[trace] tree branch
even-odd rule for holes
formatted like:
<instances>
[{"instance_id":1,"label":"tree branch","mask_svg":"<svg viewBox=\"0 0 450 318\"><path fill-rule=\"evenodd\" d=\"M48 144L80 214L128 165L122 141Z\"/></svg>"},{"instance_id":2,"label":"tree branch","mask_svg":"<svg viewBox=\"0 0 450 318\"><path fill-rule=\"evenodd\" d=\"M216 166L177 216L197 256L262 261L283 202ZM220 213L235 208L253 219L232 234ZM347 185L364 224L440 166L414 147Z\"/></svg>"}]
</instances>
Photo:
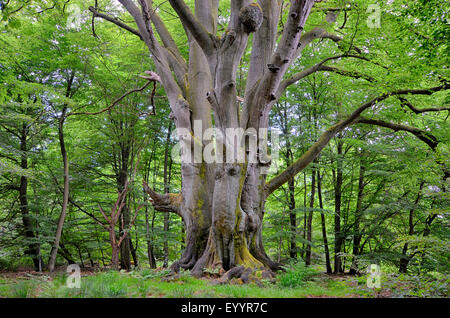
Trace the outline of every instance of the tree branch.
<instances>
[{"instance_id":1,"label":"tree branch","mask_svg":"<svg viewBox=\"0 0 450 318\"><path fill-rule=\"evenodd\" d=\"M260 120L265 121L262 125L267 125L268 117L268 109L273 103L276 98L276 94L282 79L293 60L304 26L314 2L313 0L303 0L301 1L292 1L287 20L281 39L267 66L268 69L254 88L249 88L246 92L246 102L243 106L244 110L241 119L241 127L260 127ZM260 116L262 112L266 116Z\"/></svg>"},{"instance_id":2,"label":"tree branch","mask_svg":"<svg viewBox=\"0 0 450 318\"><path fill-rule=\"evenodd\" d=\"M182 56L180 51L169 31L168 31L166 26L157 13L154 9L150 6L151 11L150 18L155 27L156 31L160 37L165 47L170 51L186 72L187 72L187 67L186 62Z\"/></svg>"},{"instance_id":3,"label":"tree branch","mask_svg":"<svg viewBox=\"0 0 450 318\"><path fill-rule=\"evenodd\" d=\"M357 78L362 78L370 82L376 81L375 79L367 75L354 71L348 71L344 70L334 67L324 66L323 64L331 60L347 57L358 58L364 59L363 57L356 55L348 54L344 54L326 58L317 64L307 69L295 74L288 78L282 81L276 94L276 97L279 98L283 93L287 87L312 74L318 71L325 71L334 72L346 76Z\"/></svg>"},{"instance_id":4,"label":"tree branch","mask_svg":"<svg viewBox=\"0 0 450 318\"><path fill-rule=\"evenodd\" d=\"M180 18L181 21L185 27L190 32L204 52L206 56L210 56L215 50L215 40L212 34L208 33L206 29L201 25L193 14L190 9L183 0L169 0L169 2Z\"/></svg>"},{"instance_id":5,"label":"tree branch","mask_svg":"<svg viewBox=\"0 0 450 318\"><path fill-rule=\"evenodd\" d=\"M94 7L90 6L89 9L93 14L93 17L98 17L103 18L103 19L113 23L120 27L137 36L142 40L144 40L143 39L139 31L134 29L131 27L122 22L115 17L112 17L108 15L98 12Z\"/></svg>"},{"instance_id":6,"label":"tree branch","mask_svg":"<svg viewBox=\"0 0 450 318\"><path fill-rule=\"evenodd\" d=\"M151 202L155 209L156 210L162 212L173 212L181 216L182 216L180 209L182 199L181 194L171 194L173 193L166 194L162 194L164 195L159 194L149 187L149 185L143 180L143 187L145 192L150 196Z\"/></svg>"},{"instance_id":7,"label":"tree branch","mask_svg":"<svg viewBox=\"0 0 450 318\"><path fill-rule=\"evenodd\" d=\"M450 107L443 107L431 108L427 108L419 109L415 107L406 99L402 97L400 97L399 100L401 101L402 105L407 107L413 111L416 114L428 112L429 112L450 111Z\"/></svg>"},{"instance_id":8,"label":"tree branch","mask_svg":"<svg viewBox=\"0 0 450 318\"><path fill-rule=\"evenodd\" d=\"M145 2L140 1L144 12L141 12L134 2L130 0L119 0L119 1L133 17L139 29L139 31L151 54L156 67L157 72L160 77L168 98L172 112L174 116L175 122L178 128L185 128L190 127L189 107L187 102L183 97L181 87L174 78L172 72L168 58L169 51L165 50L159 43L153 33L151 23L149 23L149 12Z\"/></svg>"},{"instance_id":9,"label":"tree branch","mask_svg":"<svg viewBox=\"0 0 450 318\"><path fill-rule=\"evenodd\" d=\"M400 131L404 131L408 132L412 134L427 144L430 148L434 150L437 146L439 142L434 136L427 132L419 129L415 127L387 122L381 120L364 118L360 117L353 123L357 124L358 123L374 125L383 127L391 129L395 131L395 132Z\"/></svg>"},{"instance_id":10,"label":"tree branch","mask_svg":"<svg viewBox=\"0 0 450 318\"><path fill-rule=\"evenodd\" d=\"M160 80L159 76L155 73L149 71L145 72L151 75L149 76L139 76L141 77L147 80L148 80L142 87L135 89L130 90L125 93L121 96L115 100L114 100L112 104L105 108L99 111L95 112L72 112L68 113L66 117L72 116L75 115L97 115L105 112L110 110L122 100L129 95L133 93L143 91L150 83L155 82L155 81L160 82Z\"/></svg>"},{"instance_id":11,"label":"tree branch","mask_svg":"<svg viewBox=\"0 0 450 318\"><path fill-rule=\"evenodd\" d=\"M375 80L374 78L368 75L355 71L350 71L344 70L336 67L332 67L323 65L319 67L319 71L324 71L333 72L344 76L351 77L358 79L360 78L365 80L369 82L374 82Z\"/></svg>"}]
</instances>

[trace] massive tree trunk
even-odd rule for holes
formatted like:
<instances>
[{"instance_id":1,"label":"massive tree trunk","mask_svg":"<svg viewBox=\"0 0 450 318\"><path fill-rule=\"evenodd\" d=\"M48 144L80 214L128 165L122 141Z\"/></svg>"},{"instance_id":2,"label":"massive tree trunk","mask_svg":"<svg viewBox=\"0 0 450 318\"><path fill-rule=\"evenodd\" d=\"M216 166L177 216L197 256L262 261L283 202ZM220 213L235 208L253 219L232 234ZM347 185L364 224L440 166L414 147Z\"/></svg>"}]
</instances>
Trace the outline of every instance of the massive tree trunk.
<instances>
[{"instance_id":1,"label":"massive tree trunk","mask_svg":"<svg viewBox=\"0 0 450 318\"><path fill-rule=\"evenodd\" d=\"M158 70L169 97L183 153L193 149L193 145L185 141L187 136L180 133L181 127L194 135L195 142L200 141L201 150L209 145L201 136L207 128L212 127L210 114L212 109L216 129L225 137L229 128L253 129L254 135L250 137L265 142L267 135L259 129L268 128L268 113L275 100L274 95L287 68L295 54L303 27L314 1L298 1L292 4L291 10L281 43L275 51L276 30L280 6L275 1L260 1L259 6L248 1L232 1L231 6L231 16L228 30L220 41L214 37L217 20L217 1L195 1L195 17L182 1L170 1L189 33L190 54L187 69L188 87L183 87L172 95L168 86L175 85L172 78L164 77L167 72L161 64ZM216 147L224 147L223 160L212 163L202 162L182 162L182 187L180 195L159 195L147 187L157 209L177 212L183 219L187 232L186 247L181 259L172 268L191 268L194 274L201 275L205 268L228 270L234 267L253 269L279 268L265 253L262 242L262 222L266 195L265 186L266 177L261 171L269 161L264 157L266 144L259 143L258 149L251 149L241 139L232 141L216 137ZM255 31L252 55L242 114L238 105L236 87L236 72L247 45L249 34ZM160 54L163 60L162 50L152 39L152 34L145 19L152 19L159 34L164 34L157 18L144 15L140 32L148 32L148 45L154 56ZM136 9L129 1L121 1L139 23L140 17ZM240 150L246 155L243 161L236 160ZM141 6L146 12L148 3L141 1ZM235 153L231 161L226 155L230 151ZM194 127L196 122L201 122L202 128ZM172 45L166 37L166 47ZM168 59L167 64L175 63Z\"/></svg>"},{"instance_id":2,"label":"massive tree trunk","mask_svg":"<svg viewBox=\"0 0 450 318\"><path fill-rule=\"evenodd\" d=\"M156 210L167 213L175 213L182 218L186 231L186 246L181 258L172 265L172 269L189 268L196 275L201 275L206 268L222 271L230 270L228 278L237 276L248 279L249 272L261 269L278 269L279 265L268 257L263 247L262 234L265 201L268 196L311 163L335 135L358 120L361 113L375 104L389 97L408 93L427 94L440 90L444 86L425 90L405 90L386 93L363 104L346 118L324 132L319 139L305 154L277 176L266 182L266 170L271 160L266 154L269 113L275 102L281 97L288 86L317 71L325 70L323 64L334 57L328 59L310 68L285 79L286 72L307 45L316 39L325 38L338 42L341 38L326 32L323 27L336 21L327 17L327 23L303 34L303 29L315 0L295 0L290 2L288 12L284 17L282 35L278 36L278 28L282 1L260 0L255 3L248 0L232 0L227 29L221 36L217 36L218 0L195 0L195 14L183 0L169 0L168 2L179 17L187 35L189 47L189 62L185 59L150 0L118 0L136 22L137 30L91 7L94 17L101 17L138 36L148 48L167 96L181 146L181 191L177 194L158 194L144 182L144 186ZM250 33L254 33L244 97L237 96L237 71L246 50ZM214 127L217 131L215 138L215 157L222 160L207 160L201 155L203 151L211 153L214 148L208 128ZM249 132L250 138L223 138L229 129L241 129ZM243 160L228 160L227 152L234 153L233 159L240 150L243 154ZM252 138L258 141L256 150L250 146ZM225 148L221 156L220 148ZM158 34L160 42L154 32Z\"/></svg>"}]
</instances>

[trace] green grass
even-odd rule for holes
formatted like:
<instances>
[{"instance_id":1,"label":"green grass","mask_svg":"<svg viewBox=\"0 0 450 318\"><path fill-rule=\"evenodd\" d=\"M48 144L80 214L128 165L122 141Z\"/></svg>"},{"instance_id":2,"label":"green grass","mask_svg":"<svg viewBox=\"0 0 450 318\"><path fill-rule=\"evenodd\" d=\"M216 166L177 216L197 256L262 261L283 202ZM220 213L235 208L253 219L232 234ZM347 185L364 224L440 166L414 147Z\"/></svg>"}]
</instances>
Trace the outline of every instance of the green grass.
<instances>
[{"instance_id":1,"label":"green grass","mask_svg":"<svg viewBox=\"0 0 450 318\"><path fill-rule=\"evenodd\" d=\"M286 272L277 276L277 283L264 282L263 287L252 283L243 285L236 281L221 285L214 284L211 280L194 278L187 272L180 273L180 277L172 281L163 281L162 278L167 275L167 271L145 270L126 273L113 271L101 272L88 276L82 276L80 289L71 289L66 286L67 274L58 274L51 279L27 276L15 278L0 277L0 297L28 297L91 298L137 297L166 297L170 298L221 297L239 298L243 297L268 298L325 297L379 297L385 291L384 296L400 297L397 286L409 287L409 293L403 293L404 297L433 297L438 289L440 296L446 297L448 289L448 279L444 278L437 280L423 281L419 284L413 278L404 276L389 280L386 276L383 280L383 291L376 291L368 289L365 284L366 277L331 277L310 269L306 269L301 265L288 267ZM421 293L413 290L426 291ZM391 292L395 290L397 294Z\"/></svg>"}]
</instances>

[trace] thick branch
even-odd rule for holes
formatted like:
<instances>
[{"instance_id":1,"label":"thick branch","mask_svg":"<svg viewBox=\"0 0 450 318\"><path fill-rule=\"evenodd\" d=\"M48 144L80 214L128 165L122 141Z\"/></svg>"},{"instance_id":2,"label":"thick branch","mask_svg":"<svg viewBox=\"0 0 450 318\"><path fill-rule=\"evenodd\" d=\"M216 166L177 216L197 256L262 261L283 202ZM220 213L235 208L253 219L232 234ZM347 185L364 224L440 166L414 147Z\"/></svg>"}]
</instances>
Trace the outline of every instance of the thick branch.
<instances>
[{"instance_id":1,"label":"thick branch","mask_svg":"<svg viewBox=\"0 0 450 318\"><path fill-rule=\"evenodd\" d=\"M143 182L143 187L145 192L150 196L151 202L155 209L156 210L162 212L173 212L181 216L180 205L181 207L181 194L174 194L170 193L161 195L156 192L152 189L149 186L144 180Z\"/></svg>"},{"instance_id":2,"label":"thick branch","mask_svg":"<svg viewBox=\"0 0 450 318\"><path fill-rule=\"evenodd\" d=\"M166 48L176 59L179 64L179 66L183 68L185 74L187 71L187 67L186 62L183 58L179 50L179 49L171 35L167 29L164 23L156 12L153 8L150 14L150 18L155 27L156 31L160 37L163 43ZM170 58L168 62L171 62Z\"/></svg>"},{"instance_id":3,"label":"thick branch","mask_svg":"<svg viewBox=\"0 0 450 318\"><path fill-rule=\"evenodd\" d=\"M241 127L255 127L266 126L268 120L268 116L259 116L262 114L267 114L268 109L273 103L276 98L276 94L282 79L291 63L298 45L304 25L314 4L313 0L306 0L302 1L292 1L287 20L282 37L278 45L267 66L268 70L265 72L258 85L246 91L246 103L243 104L244 111L241 118Z\"/></svg>"},{"instance_id":4,"label":"thick branch","mask_svg":"<svg viewBox=\"0 0 450 318\"><path fill-rule=\"evenodd\" d=\"M402 105L402 106L406 106L410 109L416 114L428 112L429 112L450 111L450 107L440 107L432 108L434 107L428 108L419 109L413 106L407 99L400 97L399 100L401 101Z\"/></svg>"},{"instance_id":5,"label":"thick branch","mask_svg":"<svg viewBox=\"0 0 450 318\"><path fill-rule=\"evenodd\" d=\"M374 125L383 127L391 129L395 131L395 132L400 131L404 131L408 132L412 134L427 144L430 148L434 150L437 146L439 142L434 136L427 132L419 129L415 127L387 122L380 120L374 119L370 119L361 117L355 121L355 124L358 123Z\"/></svg>"},{"instance_id":6,"label":"thick branch","mask_svg":"<svg viewBox=\"0 0 450 318\"><path fill-rule=\"evenodd\" d=\"M185 128L190 127L190 122L188 109L188 105L182 96L182 91L179 84L174 80L168 57L169 51L163 48L156 39L151 26L149 14L150 14L149 9L145 1L140 0L143 12L141 12L134 2L130 0L119 0L119 1L133 17L146 44L149 49L155 63L156 69L166 92L174 117L177 128Z\"/></svg>"},{"instance_id":7,"label":"thick branch","mask_svg":"<svg viewBox=\"0 0 450 318\"><path fill-rule=\"evenodd\" d=\"M185 27L191 34L195 39L204 52L207 56L211 55L215 49L215 44L212 36L199 22L193 14L190 9L183 0L169 0L171 5L177 13L181 21Z\"/></svg>"},{"instance_id":8,"label":"thick branch","mask_svg":"<svg viewBox=\"0 0 450 318\"><path fill-rule=\"evenodd\" d=\"M332 67L323 65L319 67L319 71L324 71L333 72L344 76L351 77L358 79L360 78L365 80L369 82L374 82L375 80L374 78L368 75L356 71L352 71L344 70L336 67Z\"/></svg>"},{"instance_id":9,"label":"thick branch","mask_svg":"<svg viewBox=\"0 0 450 318\"><path fill-rule=\"evenodd\" d=\"M108 15L98 12L94 7L90 6L89 9L93 14L94 17L98 17L103 18L103 19L113 23L137 36L142 40L142 37L138 30L136 30L122 22L115 17L112 17Z\"/></svg>"},{"instance_id":10,"label":"thick branch","mask_svg":"<svg viewBox=\"0 0 450 318\"><path fill-rule=\"evenodd\" d=\"M266 65L268 64L275 47L277 36L277 29L280 13L281 6L278 1L266 0L259 0L258 2L263 11L263 21L261 26L255 33L253 37L250 65L246 83L246 96L267 70Z\"/></svg>"},{"instance_id":11,"label":"thick branch","mask_svg":"<svg viewBox=\"0 0 450 318\"><path fill-rule=\"evenodd\" d=\"M370 82L376 81L375 79L367 75L354 71L348 71L340 69L335 67L331 67L323 65L328 61L346 57L359 58L363 58L357 55L347 54L343 54L345 55L340 55L329 57L323 60L317 64L306 69L300 72L295 74L288 78L282 81L277 92L276 97L279 98L283 93L287 87L312 74L318 71L325 71L334 72L344 76L347 76L357 78L362 78Z\"/></svg>"},{"instance_id":12,"label":"thick branch","mask_svg":"<svg viewBox=\"0 0 450 318\"><path fill-rule=\"evenodd\" d=\"M301 53L313 40L318 39L331 39L334 43L338 43L343 40L340 36L327 32L324 28L318 27L315 28L303 34L300 39L297 50L296 51L293 60L295 60Z\"/></svg>"}]
</instances>

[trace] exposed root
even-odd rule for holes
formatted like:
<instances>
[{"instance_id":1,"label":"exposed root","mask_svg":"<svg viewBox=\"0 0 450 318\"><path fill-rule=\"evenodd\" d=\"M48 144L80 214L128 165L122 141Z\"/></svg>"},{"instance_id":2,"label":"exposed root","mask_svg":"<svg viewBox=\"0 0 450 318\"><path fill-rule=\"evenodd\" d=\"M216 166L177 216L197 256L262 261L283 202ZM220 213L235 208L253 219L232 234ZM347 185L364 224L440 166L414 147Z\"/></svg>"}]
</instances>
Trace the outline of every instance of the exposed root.
<instances>
[{"instance_id":1,"label":"exposed root","mask_svg":"<svg viewBox=\"0 0 450 318\"><path fill-rule=\"evenodd\" d=\"M196 254L193 252L192 252L184 254L181 259L175 262L171 265L171 268L172 272L177 273L179 272L180 268L183 269L191 269L195 264L197 260Z\"/></svg>"},{"instance_id":2,"label":"exposed root","mask_svg":"<svg viewBox=\"0 0 450 318\"><path fill-rule=\"evenodd\" d=\"M255 269L242 266L238 266L233 268L226 272L219 278L213 281L213 284L219 284L234 283L241 284L254 283L259 286L263 286L263 280L273 283L275 282L275 274L269 269L263 269L255 270Z\"/></svg>"}]
</instances>

